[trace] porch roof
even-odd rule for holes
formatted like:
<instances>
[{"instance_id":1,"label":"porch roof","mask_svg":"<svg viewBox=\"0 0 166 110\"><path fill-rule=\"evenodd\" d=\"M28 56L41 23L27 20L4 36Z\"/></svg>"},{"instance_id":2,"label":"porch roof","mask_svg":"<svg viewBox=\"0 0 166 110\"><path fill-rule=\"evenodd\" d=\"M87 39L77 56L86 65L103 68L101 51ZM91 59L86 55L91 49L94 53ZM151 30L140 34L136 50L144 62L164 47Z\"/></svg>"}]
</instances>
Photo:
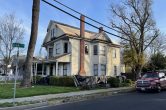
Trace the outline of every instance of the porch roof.
<instances>
[{"instance_id":1,"label":"porch roof","mask_svg":"<svg viewBox=\"0 0 166 110\"><path fill-rule=\"evenodd\" d=\"M49 63L62 62L70 62L70 56L69 55L71 54L67 53L59 56L53 57L52 57L48 59L39 60L35 63Z\"/></svg>"}]
</instances>

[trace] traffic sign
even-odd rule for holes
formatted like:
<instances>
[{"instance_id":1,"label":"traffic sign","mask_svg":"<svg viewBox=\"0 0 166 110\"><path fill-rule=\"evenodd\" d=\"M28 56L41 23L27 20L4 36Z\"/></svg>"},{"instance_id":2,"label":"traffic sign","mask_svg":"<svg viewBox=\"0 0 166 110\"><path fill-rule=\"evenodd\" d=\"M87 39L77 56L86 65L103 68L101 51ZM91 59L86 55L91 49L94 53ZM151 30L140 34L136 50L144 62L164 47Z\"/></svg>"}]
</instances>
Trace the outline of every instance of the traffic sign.
<instances>
[{"instance_id":1,"label":"traffic sign","mask_svg":"<svg viewBox=\"0 0 166 110\"><path fill-rule=\"evenodd\" d=\"M13 43L12 46L15 47L24 48L26 46L24 44L18 43Z\"/></svg>"}]
</instances>

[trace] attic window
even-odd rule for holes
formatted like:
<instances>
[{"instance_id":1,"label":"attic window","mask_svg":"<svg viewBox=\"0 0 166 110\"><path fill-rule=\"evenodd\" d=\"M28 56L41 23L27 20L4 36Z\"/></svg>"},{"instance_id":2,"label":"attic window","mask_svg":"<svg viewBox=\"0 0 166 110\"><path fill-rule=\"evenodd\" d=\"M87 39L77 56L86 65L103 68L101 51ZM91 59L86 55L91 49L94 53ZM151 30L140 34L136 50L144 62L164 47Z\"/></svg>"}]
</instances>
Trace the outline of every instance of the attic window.
<instances>
[{"instance_id":1,"label":"attic window","mask_svg":"<svg viewBox=\"0 0 166 110\"><path fill-rule=\"evenodd\" d=\"M51 38L55 37L55 31L57 30L53 29L51 31Z\"/></svg>"}]
</instances>

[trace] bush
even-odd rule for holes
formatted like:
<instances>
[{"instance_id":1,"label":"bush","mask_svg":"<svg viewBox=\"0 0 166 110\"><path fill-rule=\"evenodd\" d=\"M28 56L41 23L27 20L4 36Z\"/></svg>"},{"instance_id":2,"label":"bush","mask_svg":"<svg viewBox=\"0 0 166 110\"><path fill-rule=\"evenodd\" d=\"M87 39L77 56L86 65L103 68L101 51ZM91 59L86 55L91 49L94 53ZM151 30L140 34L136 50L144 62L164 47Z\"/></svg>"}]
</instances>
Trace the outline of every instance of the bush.
<instances>
[{"instance_id":1,"label":"bush","mask_svg":"<svg viewBox=\"0 0 166 110\"><path fill-rule=\"evenodd\" d=\"M120 85L120 80L119 79L114 77L110 77L109 79L108 77L107 83L110 84L111 87L119 87Z\"/></svg>"},{"instance_id":2,"label":"bush","mask_svg":"<svg viewBox=\"0 0 166 110\"><path fill-rule=\"evenodd\" d=\"M72 77L64 76L66 77L61 77L51 76L49 82L50 85L61 86L71 86L69 87L75 86L74 81Z\"/></svg>"},{"instance_id":3,"label":"bush","mask_svg":"<svg viewBox=\"0 0 166 110\"><path fill-rule=\"evenodd\" d=\"M132 80L131 79L127 79L123 82L130 84L131 85L132 84Z\"/></svg>"},{"instance_id":4,"label":"bush","mask_svg":"<svg viewBox=\"0 0 166 110\"><path fill-rule=\"evenodd\" d=\"M39 76L33 76L33 82L31 83L42 85L48 85L49 83L49 78L50 80L49 76L45 77ZM36 81L35 82L35 80L36 80Z\"/></svg>"},{"instance_id":5,"label":"bush","mask_svg":"<svg viewBox=\"0 0 166 110\"><path fill-rule=\"evenodd\" d=\"M40 84L43 77L41 76L33 76L33 82L32 83ZM35 82L35 80L36 80L36 81Z\"/></svg>"}]
</instances>

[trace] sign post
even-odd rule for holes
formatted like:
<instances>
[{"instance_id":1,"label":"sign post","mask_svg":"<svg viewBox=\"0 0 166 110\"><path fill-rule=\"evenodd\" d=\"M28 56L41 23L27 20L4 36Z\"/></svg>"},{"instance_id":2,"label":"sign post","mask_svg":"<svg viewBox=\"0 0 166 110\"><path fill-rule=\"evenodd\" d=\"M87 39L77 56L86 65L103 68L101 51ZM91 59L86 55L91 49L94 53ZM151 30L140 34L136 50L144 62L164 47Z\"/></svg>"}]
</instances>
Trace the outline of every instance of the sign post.
<instances>
[{"instance_id":1,"label":"sign post","mask_svg":"<svg viewBox=\"0 0 166 110\"><path fill-rule=\"evenodd\" d=\"M17 43L13 43L12 45L13 47L17 47L18 48L17 52L16 61L16 68L15 72L14 85L13 98L13 104L15 107L15 103L16 89L16 85L18 72L18 62L19 52L19 48L24 48L24 44Z\"/></svg>"}]
</instances>

